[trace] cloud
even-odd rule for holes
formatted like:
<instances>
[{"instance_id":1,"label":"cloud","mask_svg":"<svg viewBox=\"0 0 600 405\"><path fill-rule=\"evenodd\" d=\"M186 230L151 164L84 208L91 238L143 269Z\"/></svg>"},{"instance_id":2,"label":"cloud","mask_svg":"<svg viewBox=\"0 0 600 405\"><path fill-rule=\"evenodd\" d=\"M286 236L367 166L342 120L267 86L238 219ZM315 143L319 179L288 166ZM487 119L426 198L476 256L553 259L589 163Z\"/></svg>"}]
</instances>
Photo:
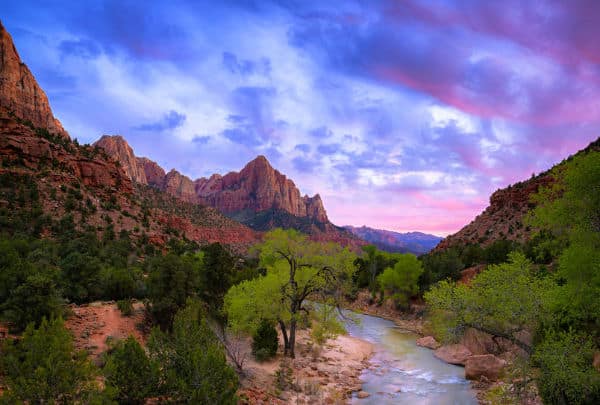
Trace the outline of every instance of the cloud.
<instances>
[{"instance_id":1,"label":"cloud","mask_svg":"<svg viewBox=\"0 0 600 405\"><path fill-rule=\"evenodd\" d=\"M172 110L167 113L158 121L150 123L140 125L133 127L133 129L139 131L156 132L160 132L168 130L172 130L182 126L186 119L186 115Z\"/></svg>"}]
</instances>

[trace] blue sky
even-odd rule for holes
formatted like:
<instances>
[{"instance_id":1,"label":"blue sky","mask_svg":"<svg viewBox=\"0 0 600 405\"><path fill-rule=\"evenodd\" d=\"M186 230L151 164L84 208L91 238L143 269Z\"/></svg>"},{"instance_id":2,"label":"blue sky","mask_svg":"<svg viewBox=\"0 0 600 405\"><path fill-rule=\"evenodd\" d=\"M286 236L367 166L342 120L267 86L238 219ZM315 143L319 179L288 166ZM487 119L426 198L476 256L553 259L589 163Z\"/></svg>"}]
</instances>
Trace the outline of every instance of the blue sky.
<instances>
[{"instance_id":1,"label":"blue sky","mask_svg":"<svg viewBox=\"0 0 600 405\"><path fill-rule=\"evenodd\" d=\"M320 193L331 220L337 224L365 225L400 231L419 230L443 235L458 230L486 207L490 193L547 168L596 139L600 131L600 23L600 7L593 1L349 1L85 1L9 1L0 3L0 18L12 35L19 52L49 96L53 111L72 136L91 143L103 134L123 134L138 155L150 157L168 170L172 167L193 178L236 170L260 153L266 156L274 166L294 180L304 194Z\"/></svg>"}]
</instances>

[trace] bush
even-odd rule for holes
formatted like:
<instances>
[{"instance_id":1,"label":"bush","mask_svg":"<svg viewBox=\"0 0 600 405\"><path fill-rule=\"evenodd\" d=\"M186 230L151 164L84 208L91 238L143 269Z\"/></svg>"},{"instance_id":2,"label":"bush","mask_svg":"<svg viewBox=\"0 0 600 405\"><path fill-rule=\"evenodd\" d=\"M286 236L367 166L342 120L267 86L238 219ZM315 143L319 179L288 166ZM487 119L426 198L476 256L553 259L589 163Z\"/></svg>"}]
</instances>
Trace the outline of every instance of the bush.
<instances>
[{"instance_id":1,"label":"bush","mask_svg":"<svg viewBox=\"0 0 600 405\"><path fill-rule=\"evenodd\" d=\"M585 336L570 332L552 332L537 347L533 359L540 368L540 374L538 382L538 388L545 403L560 404L600 404L600 374L592 366L594 347L590 339Z\"/></svg>"},{"instance_id":2,"label":"bush","mask_svg":"<svg viewBox=\"0 0 600 405\"><path fill-rule=\"evenodd\" d=\"M117 306L120 311L124 316L128 316L132 315L133 311L133 307L132 302L130 299L123 299L125 300L121 300L117 301Z\"/></svg>"},{"instance_id":3,"label":"bush","mask_svg":"<svg viewBox=\"0 0 600 405\"><path fill-rule=\"evenodd\" d=\"M75 352L70 332L64 326L62 319L48 321L44 318L39 328L35 329L33 324L29 325L19 341L7 341L4 346L0 358L0 369L4 377L4 381L8 389L0 399L4 400L8 403L91 403L93 398L97 400L101 394L95 377L97 371L87 358L85 352Z\"/></svg>"},{"instance_id":4,"label":"bush","mask_svg":"<svg viewBox=\"0 0 600 405\"><path fill-rule=\"evenodd\" d=\"M161 394L166 396L176 403L209 404L237 404L236 392L238 387L238 378L235 372L227 362L222 346L201 314L200 305L196 302L188 301L188 305L177 313L174 320L172 333L166 333L155 328L150 336L148 344L151 360L160 365L161 370L160 385Z\"/></svg>"},{"instance_id":5,"label":"bush","mask_svg":"<svg viewBox=\"0 0 600 405\"><path fill-rule=\"evenodd\" d=\"M153 390L157 383L158 367L150 361L144 350L136 340L130 336L126 340L118 342L114 349L108 355L106 364L103 370L106 380L107 387L115 391L117 400L121 403L132 404L141 404L145 403L145 399L153 394Z\"/></svg>"},{"instance_id":6,"label":"bush","mask_svg":"<svg viewBox=\"0 0 600 405\"><path fill-rule=\"evenodd\" d=\"M253 336L252 349L252 353L258 361L265 361L275 356L278 348L278 335L274 325L270 321L263 319Z\"/></svg>"}]
</instances>

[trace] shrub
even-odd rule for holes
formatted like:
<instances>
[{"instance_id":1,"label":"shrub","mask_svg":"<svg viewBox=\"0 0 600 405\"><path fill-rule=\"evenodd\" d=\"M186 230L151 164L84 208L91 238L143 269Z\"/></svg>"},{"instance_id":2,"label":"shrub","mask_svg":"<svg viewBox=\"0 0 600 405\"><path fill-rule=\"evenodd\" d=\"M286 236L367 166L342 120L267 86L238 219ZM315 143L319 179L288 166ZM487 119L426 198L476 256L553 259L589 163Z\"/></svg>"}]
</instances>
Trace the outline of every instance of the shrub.
<instances>
[{"instance_id":1,"label":"shrub","mask_svg":"<svg viewBox=\"0 0 600 405\"><path fill-rule=\"evenodd\" d=\"M116 393L116 398L120 403L133 404L141 404L145 403L145 399L153 394L153 390L157 383L158 368L150 360L141 346L134 338L130 336L126 340L118 342L115 347L108 356L103 372L106 377L106 385Z\"/></svg>"},{"instance_id":2,"label":"shrub","mask_svg":"<svg viewBox=\"0 0 600 405\"><path fill-rule=\"evenodd\" d=\"M252 349L252 353L258 361L264 361L275 356L278 348L278 335L273 323L265 319L262 319L260 324L253 336Z\"/></svg>"},{"instance_id":3,"label":"shrub","mask_svg":"<svg viewBox=\"0 0 600 405\"><path fill-rule=\"evenodd\" d=\"M131 299L125 299L117 301L117 306L120 311L124 316L128 316L132 315L133 311L133 307Z\"/></svg>"},{"instance_id":4,"label":"shrub","mask_svg":"<svg viewBox=\"0 0 600 405\"><path fill-rule=\"evenodd\" d=\"M533 361L540 367L540 375L538 381L538 387L544 402L555 404L595 404L600 403L600 374L592 367L592 361L594 350L593 344L589 338L572 332L552 332L537 346Z\"/></svg>"},{"instance_id":5,"label":"shrub","mask_svg":"<svg viewBox=\"0 0 600 405\"><path fill-rule=\"evenodd\" d=\"M4 346L0 358L0 368L5 377L4 381L8 389L0 399L4 400L8 403L91 403L93 398L97 400L100 395L98 384L95 378L97 371L88 359L84 352L75 352L70 332L64 326L62 319L48 321L44 318L39 328L35 329L33 324L29 325L19 341L7 341Z\"/></svg>"}]
</instances>

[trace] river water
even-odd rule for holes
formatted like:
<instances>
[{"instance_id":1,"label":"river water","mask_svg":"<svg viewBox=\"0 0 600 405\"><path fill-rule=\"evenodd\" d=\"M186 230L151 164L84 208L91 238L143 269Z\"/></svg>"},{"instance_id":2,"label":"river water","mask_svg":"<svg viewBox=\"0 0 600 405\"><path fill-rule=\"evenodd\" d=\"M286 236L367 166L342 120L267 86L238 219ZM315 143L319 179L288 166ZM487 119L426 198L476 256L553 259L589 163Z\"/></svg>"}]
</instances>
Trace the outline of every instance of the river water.
<instances>
[{"instance_id":1,"label":"river water","mask_svg":"<svg viewBox=\"0 0 600 405\"><path fill-rule=\"evenodd\" d=\"M415 341L419 335L398 328L393 322L381 318L360 314L355 314L360 320L359 324L350 322L345 326L350 335L374 344L374 354L371 360L371 367L363 371L361 378L364 382L363 390L371 394L368 398L360 399L355 395L352 399L352 404L360 405L377 404L416 404L447 405L478 404L474 393L470 388L469 382L464 379L464 368L448 364L433 356L433 351L416 345Z\"/></svg>"}]
</instances>

